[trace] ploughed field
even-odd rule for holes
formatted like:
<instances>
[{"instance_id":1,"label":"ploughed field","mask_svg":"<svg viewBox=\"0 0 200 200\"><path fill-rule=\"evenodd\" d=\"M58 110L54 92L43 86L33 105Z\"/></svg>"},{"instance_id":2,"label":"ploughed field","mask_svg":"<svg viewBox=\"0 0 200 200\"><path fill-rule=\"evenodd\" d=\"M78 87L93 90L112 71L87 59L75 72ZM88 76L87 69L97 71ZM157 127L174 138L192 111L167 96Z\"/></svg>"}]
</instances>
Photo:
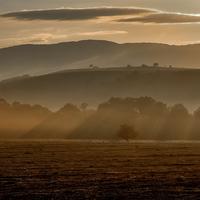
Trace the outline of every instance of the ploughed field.
<instances>
[{"instance_id":1,"label":"ploughed field","mask_svg":"<svg viewBox=\"0 0 200 200\"><path fill-rule=\"evenodd\" d=\"M11 199L18 200L24 200L39 199L43 200L50 199L113 199L179 199L200 199L200 143L184 142L174 142L170 143L166 142L139 142L135 143L85 142L61 141L8 141L4 142L0 142L0 200L7 200Z\"/></svg>"}]
</instances>

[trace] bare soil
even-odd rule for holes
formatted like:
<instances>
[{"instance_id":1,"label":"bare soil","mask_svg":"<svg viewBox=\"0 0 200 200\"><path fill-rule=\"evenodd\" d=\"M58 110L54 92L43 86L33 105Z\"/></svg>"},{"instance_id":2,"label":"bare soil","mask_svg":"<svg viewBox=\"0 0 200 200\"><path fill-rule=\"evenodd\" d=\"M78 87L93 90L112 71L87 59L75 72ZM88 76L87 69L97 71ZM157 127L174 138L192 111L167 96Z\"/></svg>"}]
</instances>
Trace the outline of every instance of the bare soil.
<instances>
[{"instance_id":1,"label":"bare soil","mask_svg":"<svg viewBox=\"0 0 200 200\"><path fill-rule=\"evenodd\" d=\"M77 200L82 199L137 199L143 200L150 199L157 199L161 200L170 199L189 199L193 200L200 199L200 143L184 142L177 143L157 142L120 143L98 142L47 141L9 141L0 143L0 200L8 200L12 199L17 200L48 200L73 199Z\"/></svg>"}]
</instances>

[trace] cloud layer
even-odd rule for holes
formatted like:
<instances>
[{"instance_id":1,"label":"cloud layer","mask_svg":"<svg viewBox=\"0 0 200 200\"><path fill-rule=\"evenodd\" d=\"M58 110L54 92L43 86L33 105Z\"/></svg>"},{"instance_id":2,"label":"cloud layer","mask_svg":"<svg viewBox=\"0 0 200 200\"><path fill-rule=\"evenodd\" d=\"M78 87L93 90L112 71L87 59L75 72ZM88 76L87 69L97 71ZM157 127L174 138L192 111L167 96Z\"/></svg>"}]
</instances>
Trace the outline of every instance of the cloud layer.
<instances>
[{"instance_id":1,"label":"cloud layer","mask_svg":"<svg viewBox=\"0 0 200 200\"><path fill-rule=\"evenodd\" d=\"M23 11L8 13L1 15L3 17L8 17L25 20L70 20L68 21L75 20L85 20L96 19L100 17L122 16L131 15L136 15L138 16L142 14L145 14L154 12L155 11L149 9L135 8L123 8L102 7L98 8L78 8L80 9L74 8L59 9L49 10L41 10Z\"/></svg>"},{"instance_id":2,"label":"cloud layer","mask_svg":"<svg viewBox=\"0 0 200 200\"><path fill-rule=\"evenodd\" d=\"M92 8L68 8L45 10L30 10L0 14L0 26L1 30L0 39L0 48L15 45L29 43L45 43L45 44L62 42L74 40L90 39L111 40L119 43L140 42L153 42L173 44L182 44L199 42L200 30L200 15L168 12L154 9L130 7L96 7ZM174 24L179 24L178 26L174 26Z\"/></svg>"},{"instance_id":3,"label":"cloud layer","mask_svg":"<svg viewBox=\"0 0 200 200\"><path fill-rule=\"evenodd\" d=\"M37 10L23 11L7 13L0 16L2 17L13 18L20 20L54 20L65 21L86 20L97 19L101 17L114 17L118 16L121 18L114 21L121 22L125 23L129 22L148 23L164 24L169 23L200 23L200 16L196 15L183 14L177 13L169 13L151 9L139 8L129 7L131 8L121 7L101 7L97 8L65 8L61 9L43 10Z\"/></svg>"},{"instance_id":4,"label":"cloud layer","mask_svg":"<svg viewBox=\"0 0 200 200\"><path fill-rule=\"evenodd\" d=\"M153 14L149 14L145 16L129 18L125 18L117 20L117 22L130 22L147 23L165 24L171 24L175 23L179 24L184 23L199 23L200 21L200 16L190 15L183 14L167 13L155 13Z\"/></svg>"}]
</instances>

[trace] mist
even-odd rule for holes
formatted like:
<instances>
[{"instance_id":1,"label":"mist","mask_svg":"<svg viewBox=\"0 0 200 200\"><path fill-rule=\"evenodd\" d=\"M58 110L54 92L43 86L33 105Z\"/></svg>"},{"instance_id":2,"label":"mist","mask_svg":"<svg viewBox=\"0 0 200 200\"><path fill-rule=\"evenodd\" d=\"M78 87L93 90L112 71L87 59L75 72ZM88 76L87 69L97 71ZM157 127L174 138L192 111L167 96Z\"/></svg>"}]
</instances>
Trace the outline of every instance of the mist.
<instances>
[{"instance_id":1,"label":"mist","mask_svg":"<svg viewBox=\"0 0 200 200\"><path fill-rule=\"evenodd\" d=\"M92 109L88 104L84 103L79 106L67 103L66 105L57 111L53 112L44 107L37 105L33 106L26 104L22 104L15 102L11 104L7 103L5 100L1 100L1 105L0 109L1 113L0 133L0 139L69 139L86 140L90 139L101 140L119 140L123 139L123 134L127 134L126 129L121 130L122 133L119 134L120 128L124 126L135 132L135 136L133 137L130 132L127 139L141 140L199 140L200 138L199 129L200 117L200 108L191 113L181 104L176 104L172 106L168 106L168 105L149 97L132 98L112 98L108 101L99 105L96 109Z\"/></svg>"}]
</instances>

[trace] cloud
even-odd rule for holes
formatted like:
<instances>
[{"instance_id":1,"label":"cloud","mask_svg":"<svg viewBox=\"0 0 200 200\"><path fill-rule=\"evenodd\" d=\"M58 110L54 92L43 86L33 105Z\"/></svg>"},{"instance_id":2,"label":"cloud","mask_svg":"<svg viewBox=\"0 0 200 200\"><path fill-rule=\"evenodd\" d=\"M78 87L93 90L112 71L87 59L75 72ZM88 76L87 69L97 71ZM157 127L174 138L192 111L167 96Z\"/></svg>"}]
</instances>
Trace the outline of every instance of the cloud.
<instances>
[{"instance_id":1,"label":"cloud","mask_svg":"<svg viewBox=\"0 0 200 200\"><path fill-rule=\"evenodd\" d=\"M111 17L111 21L115 20L117 22L130 23L144 23L167 24L173 24L178 23L176 24L191 23L200 23L200 15L196 15L177 13L170 13L157 10L153 9L144 8L128 7L94 7L92 8L64 8L44 10L28 10L16 12L12 12L0 15L2 17L10 18L14 18L20 20L51 20L66 21L87 20L98 19L102 17ZM116 19L113 17L121 17Z\"/></svg>"},{"instance_id":2,"label":"cloud","mask_svg":"<svg viewBox=\"0 0 200 200\"><path fill-rule=\"evenodd\" d=\"M117 30L107 30L105 31L99 31L83 32L67 34L55 34L47 33L35 34L30 37L31 38L26 38L27 41L33 43L48 43L54 41L66 39L73 36L96 36L109 35L126 34L129 32Z\"/></svg>"},{"instance_id":3,"label":"cloud","mask_svg":"<svg viewBox=\"0 0 200 200\"><path fill-rule=\"evenodd\" d=\"M66 34L57 34L45 33L41 33L39 34L35 34L29 38L26 38L27 41L33 43L49 43L50 41L57 40L67 39L68 37L68 35Z\"/></svg>"},{"instance_id":4,"label":"cloud","mask_svg":"<svg viewBox=\"0 0 200 200\"><path fill-rule=\"evenodd\" d=\"M6 46L10 46L30 43L33 44L48 44L50 43L62 41L67 39L70 35L64 34L60 34L42 33L37 33L39 34L34 34L27 36L23 36L19 37L19 36L14 37L10 37L2 39L0 37L0 44L7 44ZM4 45L2 45L3 48ZM1 45L0 46L1 49Z\"/></svg>"},{"instance_id":5,"label":"cloud","mask_svg":"<svg viewBox=\"0 0 200 200\"><path fill-rule=\"evenodd\" d=\"M144 16L128 18L124 18L116 20L118 22L130 22L147 23L164 24L176 24L193 23L200 23L200 16L196 15L191 15L175 13L155 13L153 14L149 14Z\"/></svg>"},{"instance_id":6,"label":"cloud","mask_svg":"<svg viewBox=\"0 0 200 200\"><path fill-rule=\"evenodd\" d=\"M136 15L138 16L143 14L152 13L156 11L149 9L137 8L129 7L131 8L121 7L116 8L114 7L96 7L92 8L66 8L47 10L30 10L26 11L12 12L0 15L2 17L15 18L20 20L64 20L68 21L79 20L84 20L97 19L101 17L122 16L133 15L131 16Z\"/></svg>"},{"instance_id":7,"label":"cloud","mask_svg":"<svg viewBox=\"0 0 200 200\"><path fill-rule=\"evenodd\" d=\"M79 33L76 35L85 36L93 36L108 35L115 35L122 34L126 34L129 32L125 31L118 31L113 30L111 31L100 31L86 32Z\"/></svg>"}]
</instances>

